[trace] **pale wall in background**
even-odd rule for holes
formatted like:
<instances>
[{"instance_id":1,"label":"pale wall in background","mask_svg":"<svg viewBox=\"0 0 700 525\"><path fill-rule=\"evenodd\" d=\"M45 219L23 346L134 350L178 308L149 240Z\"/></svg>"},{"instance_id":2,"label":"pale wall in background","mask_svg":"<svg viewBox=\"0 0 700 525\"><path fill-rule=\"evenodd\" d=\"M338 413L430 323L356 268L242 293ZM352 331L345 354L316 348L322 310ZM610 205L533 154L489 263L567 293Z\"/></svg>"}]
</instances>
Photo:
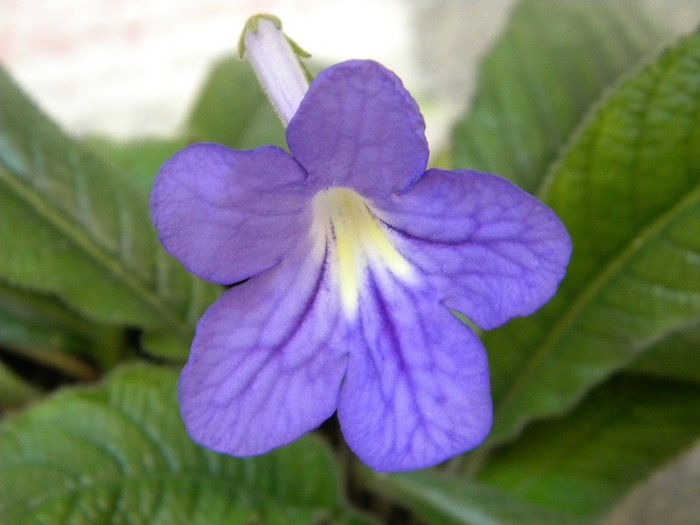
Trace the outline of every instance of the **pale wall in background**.
<instances>
[{"instance_id":1,"label":"pale wall in background","mask_svg":"<svg viewBox=\"0 0 700 525\"><path fill-rule=\"evenodd\" d=\"M21 0L0 0L0 60L49 114L73 133L99 133L121 138L139 135L170 135L180 126L212 62L234 52L245 19L258 12L271 12L282 18L286 31L319 60L327 64L351 58L371 58L381 62L399 74L421 105L426 117L429 141L435 149L444 144L451 123L462 113L472 94L478 62L502 29L514 0ZM641 0L655 10L658 16L689 31L700 18L700 0Z\"/></svg>"},{"instance_id":2,"label":"pale wall in background","mask_svg":"<svg viewBox=\"0 0 700 525\"><path fill-rule=\"evenodd\" d=\"M0 60L50 115L74 133L102 133L117 137L172 133L182 121L211 63L223 55L233 53L246 18L258 12L272 12L282 19L286 31L319 60L330 63L352 58L373 58L399 73L410 90L428 106L428 124L432 142L440 141L455 106L464 107L471 84L476 64L504 23L512 0L419 1L397 0L133 0L1 0L0 5ZM444 99L445 92L435 87L446 78L444 64L421 61L423 46L453 45L440 17L435 17L434 6L457 7L462 43L448 53L459 53L460 66L455 77L463 85L464 96L458 101ZM426 65L441 68L435 78L425 74Z\"/></svg>"}]
</instances>

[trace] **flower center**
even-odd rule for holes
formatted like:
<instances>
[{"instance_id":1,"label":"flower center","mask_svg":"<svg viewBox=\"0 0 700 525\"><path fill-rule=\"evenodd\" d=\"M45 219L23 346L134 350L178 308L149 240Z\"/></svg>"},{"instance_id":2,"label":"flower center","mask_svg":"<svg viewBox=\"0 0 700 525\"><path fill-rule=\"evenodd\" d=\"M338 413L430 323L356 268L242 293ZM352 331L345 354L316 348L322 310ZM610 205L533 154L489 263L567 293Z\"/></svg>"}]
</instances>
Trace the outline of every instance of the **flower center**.
<instances>
[{"instance_id":1,"label":"flower center","mask_svg":"<svg viewBox=\"0 0 700 525\"><path fill-rule=\"evenodd\" d=\"M408 279L412 273L412 268L406 259L398 252L364 200L358 193L346 188L332 188L319 193L314 200L314 215L316 228L324 235L337 269L338 284L344 309L349 316L355 315L361 288L363 284L367 268L371 266L386 268L399 278Z\"/></svg>"}]
</instances>

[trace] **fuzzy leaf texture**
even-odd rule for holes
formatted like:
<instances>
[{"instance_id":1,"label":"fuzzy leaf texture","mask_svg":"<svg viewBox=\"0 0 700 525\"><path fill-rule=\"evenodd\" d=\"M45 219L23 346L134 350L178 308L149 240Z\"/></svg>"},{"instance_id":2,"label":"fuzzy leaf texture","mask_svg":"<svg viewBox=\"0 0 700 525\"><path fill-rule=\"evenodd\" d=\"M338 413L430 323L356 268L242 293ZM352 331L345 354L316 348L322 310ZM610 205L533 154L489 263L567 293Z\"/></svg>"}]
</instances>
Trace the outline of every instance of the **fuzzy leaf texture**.
<instances>
[{"instance_id":1,"label":"fuzzy leaf texture","mask_svg":"<svg viewBox=\"0 0 700 525\"><path fill-rule=\"evenodd\" d=\"M526 524L549 525L582 525L584 522L550 509L521 500L504 491L478 483L453 478L429 471L401 474L397 474L375 479L372 484L377 491L404 504L428 523L444 525L519 525Z\"/></svg>"},{"instance_id":2,"label":"fuzzy leaf texture","mask_svg":"<svg viewBox=\"0 0 700 525\"><path fill-rule=\"evenodd\" d=\"M107 137L97 136L90 136L85 141L88 146L101 155L118 169L122 175L131 179L131 183L138 188L147 196L150 192L155 176L165 160L187 145L187 141L181 138L167 138L143 137L125 141L123 140L116 141Z\"/></svg>"},{"instance_id":3,"label":"fuzzy leaf texture","mask_svg":"<svg viewBox=\"0 0 700 525\"><path fill-rule=\"evenodd\" d=\"M69 310L56 298L10 286L0 281L0 412L5 408L17 407L38 396L48 385L42 382L42 374L28 372L27 362L31 362L52 370L61 372L70 378L93 379L98 375L97 368L106 369L114 365L122 352L123 332L119 329L91 323ZM21 369L25 378L15 372ZM4 363L14 363L14 369Z\"/></svg>"},{"instance_id":4,"label":"fuzzy leaf texture","mask_svg":"<svg viewBox=\"0 0 700 525\"><path fill-rule=\"evenodd\" d=\"M528 428L519 440L499 451L480 474L479 480L505 490L513 497L575 517L599 523L602 516L618 499L658 468L693 444L700 433L700 386L695 384L625 376L607 383L595 391L565 419L541 422Z\"/></svg>"},{"instance_id":5,"label":"fuzzy leaf texture","mask_svg":"<svg viewBox=\"0 0 700 525\"><path fill-rule=\"evenodd\" d=\"M672 333L643 355L634 365L632 369L634 372L655 377L677 379L687 381L700 382L700 323Z\"/></svg>"},{"instance_id":6,"label":"fuzzy leaf texture","mask_svg":"<svg viewBox=\"0 0 700 525\"><path fill-rule=\"evenodd\" d=\"M241 523L283 524L288 523L368 523L345 507L340 497L334 463L326 448L317 439L305 438L295 444L259 458L242 460L214 454L194 444L186 434L178 416L175 396L176 374L173 370L133 365L117 371L100 386L66 391L5 422L0 432L0 485L4 488L0 504L0 522L6 525L27 525L43 523L86 524L102 523L123 524L146 523L155 525Z\"/></svg>"},{"instance_id":7,"label":"fuzzy leaf texture","mask_svg":"<svg viewBox=\"0 0 700 525\"><path fill-rule=\"evenodd\" d=\"M541 196L559 215L570 231L575 251L566 278L554 300L536 316L514 321L504 328L484 335L486 347L490 349L496 419L490 445L512 439L528 422L566 412L593 387L672 334L697 324L700 317L700 96L700 34L695 33L667 50L662 56L616 88L581 129L551 173L550 183Z\"/></svg>"},{"instance_id":8,"label":"fuzzy leaf texture","mask_svg":"<svg viewBox=\"0 0 700 525\"><path fill-rule=\"evenodd\" d=\"M147 194L88 149L70 138L40 112L4 71L0 71L0 276L11 283L41 292L55 294L86 316L99 321L151 329L148 340L152 343L152 349L181 357L186 355L193 325L203 310L218 295L218 289L191 276L166 254L158 243L148 215Z\"/></svg>"},{"instance_id":9,"label":"fuzzy leaf texture","mask_svg":"<svg viewBox=\"0 0 700 525\"><path fill-rule=\"evenodd\" d=\"M584 2L539 0L526 0L517 4L503 35L481 65L477 91L468 116L455 127L453 138L454 165L495 173L508 178L530 192L538 190L549 164L556 156L590 106L610 84L661 45L664 33L654 24L635 1L588 0Z\"/></svg>"},{"instance_id":10,"label":"fuzzy leaf texture","mask_svg":"<svg viewBox=\"0 0 700 525\"><path fill-rule=\"evenodd\" d=\"M82 318L67 310L61 302L50 296L45 296L19 288L12 287L0 282L0 346L7 348L42 347L78 353L91 345L99 339L107 339L111 336L100 326L94 326Z\"/></svg>"},{"instance_id":11,"label":"fuzzy leaf texture","mask_svg":"<svg viewBox=\"0 0 700 525\"><path fill-rule=\"evenodd\" d=\"M35 398L39 397L40 391L16 373L0 360L0 414L5 407L11 407L20 406Z\"/></svg>"}]
</instances>

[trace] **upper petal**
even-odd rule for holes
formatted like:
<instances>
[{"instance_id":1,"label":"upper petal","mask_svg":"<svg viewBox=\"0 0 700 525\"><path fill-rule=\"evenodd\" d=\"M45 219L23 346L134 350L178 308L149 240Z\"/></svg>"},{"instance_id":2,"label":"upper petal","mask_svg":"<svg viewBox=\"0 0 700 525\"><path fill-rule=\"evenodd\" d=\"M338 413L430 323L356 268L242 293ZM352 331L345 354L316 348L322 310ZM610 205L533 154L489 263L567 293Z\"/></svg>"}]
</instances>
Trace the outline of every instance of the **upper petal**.
<instances>
[{"instance_id":1,"label":"upper petal","mask_svg":"<svg viewBox=\"0 0 700 525\"><path fill-rule=\"evenodd\" d=\"M338 414L343 434L350 447L366 464L380 471L410 470L430 467L481 443L491 428L492 412L486 354L477 337L448 311L430 291L406 285L392 275L375 269L370 273L360 306L360 311L345 379L340 392Z\"/></svg>"},{"instance_id":2,"label":"upper petal","mask_svg":"<svg viewBox=\"0 0 700 525\"><path fill-rule=\"evenodd\" d=\"M302 192L306 175L302 168L283 150L273 147L265 147L250 151L238 151L214 144L194 144L182 150L165 163L155 180L150 202L153 221L161 241L168 251L183 263L188 270L207 280L227 284L243 280L275 264L307 233L311 221L310 198Z\"/></svg>"},{"instance_id":3,"label":"upper petal","mask_svg":"<svg viewBox=\"0 0 700 525\"><path fill-rule=\"evenodd\" d=\"M444 304L465 314L481 328L488 329L498 326L513 317L529 315L546 303L554 294L565 272L571 253L570 238L563 224L551 210L536 199L506 180L492 175L467 171L446 171L433 169L429 171L393 200L391 207L380 212L381 217L393 231L395 244L399 252L419 270L441 297Z\"/></svg>"},{"instance_id":4,"label":"upper petal","mask_svg":"<svg viewBox=\"0 0 700 525\"><path fill-rule=\"evenodd\" d=\"M338 186L351 188L372 201L381 202L424 172L428 157L428 149L424 134L424 122L417 106L397 76L376 62L368 61L350 61L335 65L321 72L314 81L287 129L287 141L292 153L308 172L311 185L317 190Z\"/></svg>"},{"instance_id":5,"label":"upper petal","mask_svg":"<svg viewBox=\"0 0 700 525\"><path fill-rule=\"evenodd\" d=\"M346 331L337 295L330 285L325 263L325 244L318 243L313 247L304 243L279 265L226 292L205 314L198 324L192 351L179 383L179 401L184 422L192 438L201 444L216 451L238 456L256 455L289 443L317 427L335 411L338 392L345 371L348 347L343 342Z\"/></svg>"}]
</instances>

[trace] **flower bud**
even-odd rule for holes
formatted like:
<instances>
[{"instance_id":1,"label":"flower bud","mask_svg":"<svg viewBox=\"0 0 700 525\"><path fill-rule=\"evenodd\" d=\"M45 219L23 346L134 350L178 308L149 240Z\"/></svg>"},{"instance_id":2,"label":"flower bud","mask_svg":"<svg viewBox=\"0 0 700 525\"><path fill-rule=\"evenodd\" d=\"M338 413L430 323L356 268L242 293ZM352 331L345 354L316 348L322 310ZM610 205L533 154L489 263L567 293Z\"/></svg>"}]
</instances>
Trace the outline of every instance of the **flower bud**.
<instances>
[{"instance_id":1,"label":"flower bud","mask_svg":"<svg viewBox=\"0 0 700 525\"><path fill-rule=\"evenodd\" d=\"M248 19L239 43L239 53L247 57L251 64L261 85L278 115L285 125L290 121L298 108L309 86L306 76L299 61L299 56L304 56L304 52L290 41L281 30L281 23L279 19L270 15L257 15Z\"/></svg>"}]
</instances>

